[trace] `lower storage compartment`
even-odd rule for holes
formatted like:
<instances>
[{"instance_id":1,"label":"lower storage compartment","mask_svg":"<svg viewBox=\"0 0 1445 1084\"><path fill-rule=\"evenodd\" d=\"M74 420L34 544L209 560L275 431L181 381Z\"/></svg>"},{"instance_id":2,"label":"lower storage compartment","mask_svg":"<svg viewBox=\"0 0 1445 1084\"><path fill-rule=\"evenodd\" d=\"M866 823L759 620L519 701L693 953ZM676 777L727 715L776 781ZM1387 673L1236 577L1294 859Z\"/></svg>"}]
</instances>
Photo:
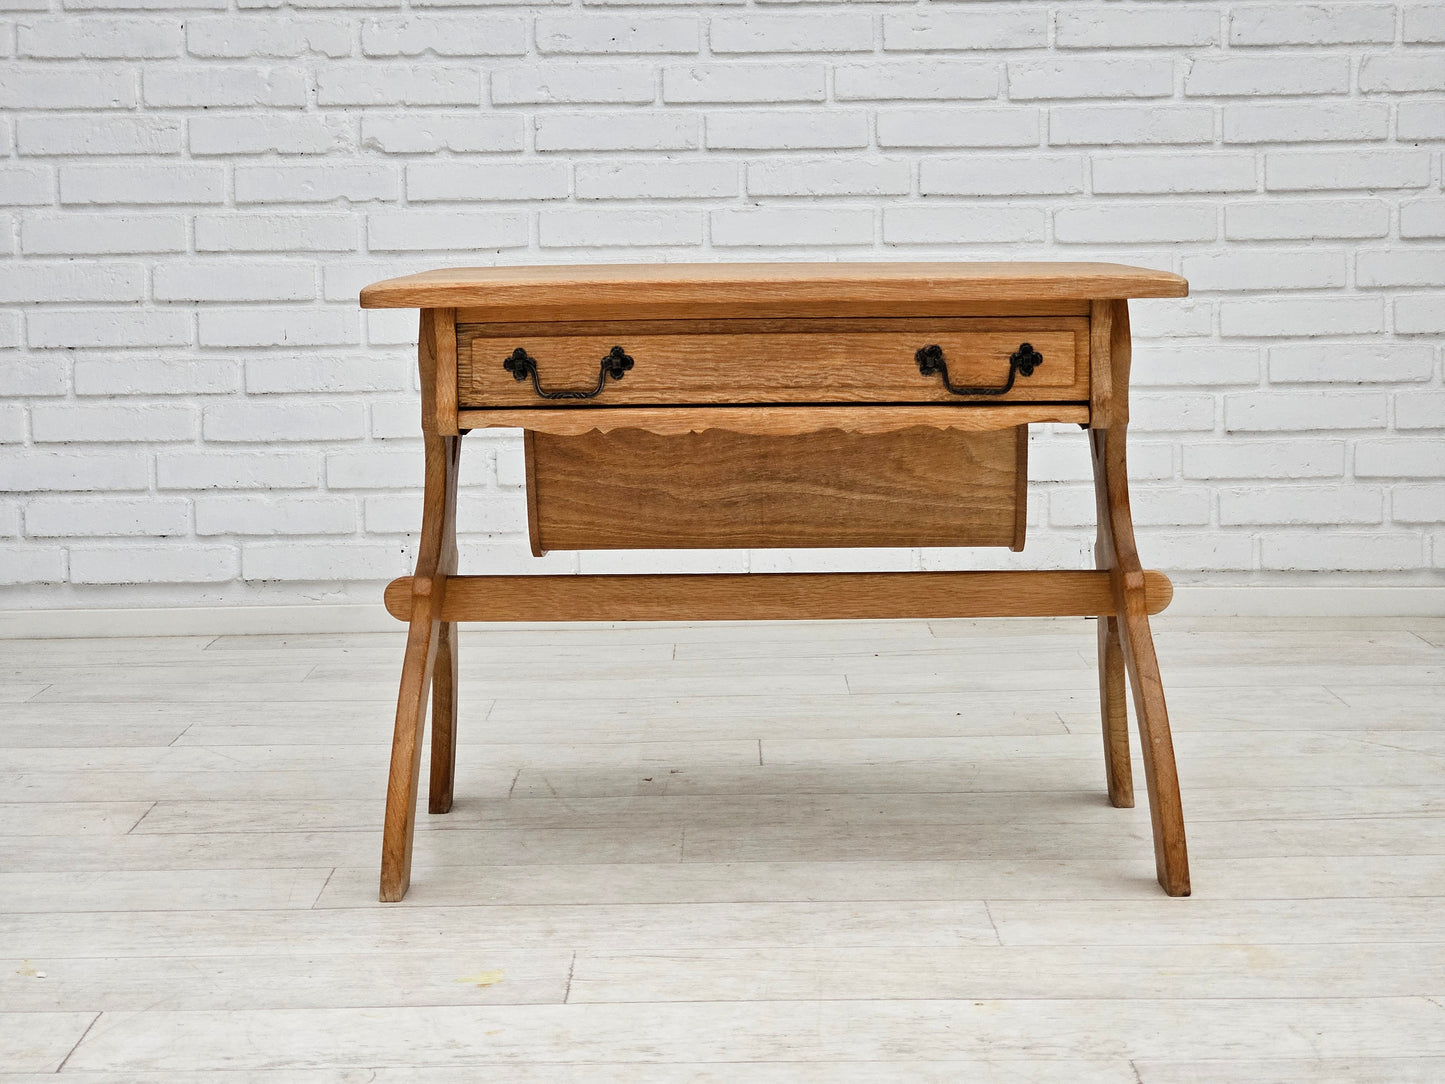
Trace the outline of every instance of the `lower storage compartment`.
<instances>
[{"instance_id":1,"label":"lower storage compartment","mask_svg":"<svg viewBox=\"0 0 1445 1084\"><path fill-rule=\"evenodd\" d=\"M832 430L797 435L767 436L715 430L667 436L626 428L571 436L526 432L526 469L529 527L533 553L551 550L617 549L995 546L1021 549L1024 544L1027 425L979 432L917 426L873 435Z\"/></svg>"}]
</instances>

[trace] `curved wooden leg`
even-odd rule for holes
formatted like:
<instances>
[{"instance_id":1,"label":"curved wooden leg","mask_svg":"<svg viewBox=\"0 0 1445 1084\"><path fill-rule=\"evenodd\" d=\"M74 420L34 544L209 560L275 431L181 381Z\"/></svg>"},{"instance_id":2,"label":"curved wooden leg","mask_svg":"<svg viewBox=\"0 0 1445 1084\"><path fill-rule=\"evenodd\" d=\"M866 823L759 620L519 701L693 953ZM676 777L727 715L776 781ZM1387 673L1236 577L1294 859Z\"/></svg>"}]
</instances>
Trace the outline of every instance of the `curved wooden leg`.
<instances>
[{"instance_id":1,"label":"curved wooden leg","mask_svg":"<svg viewBox=\"0 0 1445 1084\"><path fill-rule=\"evenodd\" d=\"M457 698L459 677L457 627L455 622L441 622L432 675L432 731L428 807L429 814L444 814L450 811L453 800L458 708Z\"/></svg>"},{"instance_id":2,"label":"curved wooden leg","mask_svg":"<svg viewBox=\"0 0 1445 1084\"><path fill-rule=\"evenodd\" d=\"M1102 480L1100 531L1108 530L1110 569L1121 651L1130 681L1140 734L1155 846L1157 879L1171 897L1190 894L1188 863L1178 779L1161 679L1149 625L1142 568L1137 557L1128 494L1124 425L1090 432L1095 476Z\"/></svg>"},{"instance_id":3,"label":"curved wooden leg","mask_svg":"<svg viewBox=\"0 0 1445 1084\"><path fill-rule=\"evenodd\" d=\"M1100 616L1097 621L1098 664L1104 752L1107 788L1110 802L1114 807L1129 808L1135 805L1126 702L1126 670L1117 618Z\"/></svg>"},{"instance_id":4,"label":"curved wooden leg","mask_svg":"<svg viewBox=\"0 0 1445 1084\"><path fill-rule=\"evenodd\" d=\"M1100 616L1097 621L1097 657L1106 777L1109 800L1114 807L1133 807L1134 800L1125 688L1126 679L1118 619L1113 616ZM1093 460L1097 518L1095 561L1097 569L1108 570L1115 565L1115 557L1111 538L1110 505L1106 481L1101 462L1096 455Z\"/></svg>"},{"instance_id":5,"label":"curved wooden leg","mask_svg":"<svg viewBox=\"0 0 1445 1084\"><path fill-rule=\"evenodd\" d=\"M423 518L416 572L412 582L411 613L396 714L383 835L380 900L393 903L403 898L409 885L423 734L428 694L442 636L441 608L448 572L455 572L454 519L460 438L427 434L424 439L426 461Z\"/></svg>"},{"instance_id":6,"label":"curved wooden leg","mask_svg":"<svg viewBox=\"0 0 1445 1084\"><path fill-rule=\"evenodd\" d=\"M432 670L432 733L428 799L428 812L434 814L445 814L452 808L456 752L459 685L458 630L456 622L442 622L440 628L436 657ZM447 490L444 532L438 570L448 576L457 573L458 559L455 532L455 477ZM460 437L452 438L459 449Z\"/></svg>"},{"instance_id":7,"label":"curved wooden leg","mask_svg":"<svg viewBox=\"0 0 1445 1084\"><path fill-rule=\"evenodd\" d=\"M381 902L396 902L403 898L409 885L421 754L421 738L426 716L426 702L431 671L435 661L440 622L431 620L427 598L414 599L397 707L384 824L380 890Z\"/></svg>"}]
</instances>

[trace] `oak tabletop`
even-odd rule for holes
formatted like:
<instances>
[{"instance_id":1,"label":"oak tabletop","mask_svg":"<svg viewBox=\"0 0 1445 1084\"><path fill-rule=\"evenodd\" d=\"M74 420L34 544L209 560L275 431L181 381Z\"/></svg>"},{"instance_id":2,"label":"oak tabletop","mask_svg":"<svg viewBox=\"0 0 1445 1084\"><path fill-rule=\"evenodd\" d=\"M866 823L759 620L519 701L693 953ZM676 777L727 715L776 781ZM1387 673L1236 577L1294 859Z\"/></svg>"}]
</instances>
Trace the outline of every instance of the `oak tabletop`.
<instances>
[{"instance_id":1,"label":"oak tabletop","mask_svg":"<svg viewBox=\"0 0 1445 1084\"><path fill-rule=\"evenodd\" d=\"M693 305L724 300L741 309L758 304L774 311L792 305L805 312L810 304L896 304L940 302L1054 301L1186 297L1188 281L1169 272L1110 263L1056 262L882 262L545 265L438 269L370 284L361 291L362 308L509 308L555 305L565 309L580 302L592 306L615 306L620 313L644 303L650 311L675 306L681 314Z\"/></svg>"}]
</instances>

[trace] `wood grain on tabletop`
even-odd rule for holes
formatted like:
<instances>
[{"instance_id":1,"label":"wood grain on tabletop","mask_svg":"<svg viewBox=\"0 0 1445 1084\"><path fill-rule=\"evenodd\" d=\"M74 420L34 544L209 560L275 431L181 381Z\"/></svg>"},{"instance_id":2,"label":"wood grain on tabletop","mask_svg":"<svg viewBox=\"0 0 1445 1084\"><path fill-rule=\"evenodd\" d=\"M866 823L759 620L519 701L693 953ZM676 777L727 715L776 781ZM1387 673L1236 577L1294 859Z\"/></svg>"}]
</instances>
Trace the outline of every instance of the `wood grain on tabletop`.
<instances>
[{"instance_id":1,"label":"wood grain on tabletop","mask_svg":"<svg viewBox=\"0 0 1445 1084\"><path fill-rule=\"evenodd\" d=\"M439 269L371 284L361 291L362 308L484 307L485 319L614 319L624 313L635 318L800 316L805 315L871 316L909 313L947 315L957 303L1084 301L1106 298L1187 296L1188 282L1172 273L1108 263L927 263L871 262L867 263L745 263L531 266Z\"/></svg>"}]
</instances>

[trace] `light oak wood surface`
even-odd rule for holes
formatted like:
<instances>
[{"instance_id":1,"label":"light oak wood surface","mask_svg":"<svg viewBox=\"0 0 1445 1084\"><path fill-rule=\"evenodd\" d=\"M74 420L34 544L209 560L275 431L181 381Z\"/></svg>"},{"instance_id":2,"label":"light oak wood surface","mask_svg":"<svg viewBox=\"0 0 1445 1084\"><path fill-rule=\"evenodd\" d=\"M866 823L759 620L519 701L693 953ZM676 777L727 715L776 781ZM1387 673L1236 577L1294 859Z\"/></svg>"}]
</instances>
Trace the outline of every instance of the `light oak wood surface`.
<instances>
[{"instance_id":1,"label":"light oak wood surface","mask_svg":"<svg viewBox=\"0 0 1445 1084\"><path fill-rule=\"evenodd\" d=\"M423 309L423 319L430 321L430 348L434 355L434 375L423 377L423 385L430 384L435 387L434 402L431 407L435 414L438 434L455 437L459 432L456 421L459 405L459 365L456 310L448 308ZM428 409L424 398L424 412Z\"/></svg>"},{"instance_id":2,"label":"light oak wood surface","mask_svg":"<svg viewBox=\"0 0 1445 1084\"><path fill-rule=\"evenodd\" d=\"M666 318L924 314L943 315L956 303L983 302L993 305L1047 301L1187 296L1187 281L1171 273L1107 263L869 263L733 263L506 267L442 269L376 283L361 291L362 308L465 308L485 311L487 320L566 319Z\"/></svg>"},{"instance_id":3,"label":"light oak wood surface","mask_svg":"<svg viewBox=\"0 0 1445 1084\"><path fill-rule=\"evenodd\" d=\"M1113 613L1100 619L1096 630L1099 689L1107 791L1112 804L1121 808L1133 807L1134 801L1125 695L1127 680L1118 616ZM1095 301L1092 306L1090 323L1091 425L1107 429L1114 421L1115 306L1109 301ZM1096 468L1096 520L1095 565L1105 571L1114 564L1107 491ZM1121 401L1127 402L1127 370L1122 374Z\"/></svg>"},{"instance_id":4,"label":"light oak wood surface","mask_svg":"<svg viewBox=\"0 0 1445 1084\"><path fill-rule=\"evenodd\" d=\"M381 898L400 900L409 882L424 728L427 717L427 698L439 670L440 676L433 699L433 770L431 779L437 790L429 802L433 812L445 812L450 806L455 743L457 674L456 639L441 611L447 578L456 571L455 508L461 439L428 434L424 439L426 469L423 523L415 575L409 580L408 633L397 705L386 805L386 826L382 849Z\"/></svg>"},{"instance_id":5,"label":"light oak wood surface","mask_svg":"<svg viewBox=\"0 0 1445 1084\"><path fill-rule=\"evenodd\" d=\"M1100 667L1106 755L1111 797L1123 798L1122 770L1114 767L1126 726L1114 700L1119 664L1112 656L1111 640L1116 634L1132 694L1140 733L1159 881L1171 897L1190 894L1187 849L1178 780L1161 676L1148 619L1145 576L1136 548L1130 507L1125 443L1131 350L1127 303L1112 302L1108 345L1111 385L1110 428L1090 430L1099 535L1095 554L1101 567L1108 569L1115 605L1112 623L1102 632Z\"/></svg>"},{"instance_id":6,"label":"light oak wood surface","mask_svg":"<svg viewBox=\"0 0 1445 1084\"><path fill-rule=\"evenodd\" d=\"M429 810L444 814L453 804L461 677L454 624L463 620L710 620L1097 615L1097 654L1107 793L1116 808L1133 804L1123 685L1131 687L1142 740L1159 884L1171 895L1188 895L1190 884L1176 766L1148 617L1168 602L1168 578L1144 571L1134 547L1125 455L1130 357L1128 296L1183 296L1188 284L1171 274L1105 264L894 264L442 270L367 287L363 304L422 307L418 357L427 479L417 571L387 587L387 609L410 623L394 732L383 845L381 899L395 903L407 892L428 691L434 718ZM526 577L457 576L456 475L460 436L474 427L518 424L523 428L530 550L830 548L1005 545L1022 549L1026 522L1027 424L1069 417L1089 428L1098 507L1096 572Z\"/></svg>"},{"instance_id":7,"label":"light oak wood surface","mask_svg":"<svg viewBox=\"0 0 1445 1084\"><path fill-rule=\"evenodd\" d=\"M776 403L921 403L1083 401L1089 397L1089 321L1074 317L1022 319L972 319L736 321L636 323L621 321L582 329L534 324L461 325L457 328L460 404L467 409L542 406L582 410L599 406ZM543 391L591 390L597 385L600 362L617 345L635 362L621 379L607 379L596 398L542 400L529 380L518 381L503 364L518 347L534 358ZM1027 342L1044 359L1028 376L1018 375L1006 395L952 395L938 375L922 375L915 354L925 346L940 346L954 386L1001 387L1008 383L1011 355Z\"/></svg>"},{"instance_id":8,"label":"light oak wood surface","mask_svg":"<svg viewBox=\"0 0 1445 1084\"><path fill-rule=\"evenodd\" d=\"M679 435L717 430L763 436L787 436L832 430L873 435L921 426L970 432L984 432L1035 423L1089 424L1089 407L1085 404L960 404L924 406L847 406L843 405L744 407L710 406L674 407L599 407L588 410L521 408L459 411L461 428L515 428L561 436L631 429L661 435Z\"/></svg>"},{"instance_id":9,"label":"light oak wood surface","mask_svg":"<svg viewBox=\"0 0 1445 1084\"><path fill-rule=\"evenodd\" d=\"M1094 427L1107 429L1114 423L1114 380L1112 350L1114 335L1113 323L1116 307L1110 300L1095 300L1091 305L1089 324L1089 349L1088 354L1089 374L1090 424ZM1127 396L1127 384L1120 391Z\"/></svg>"},{"instance_id":10,"label":"light oak wood surface","mask_svg":"<svg viewBox=\"0 0 1445 1084\"><path fill-rule=\"evenodd\" d=\"M619 549L940 546L959 545L1023 547L1023 490L1026 483L1027 426L976 433L916 427L874 436L834 431L771 437L716 431L667 437L635 430L567 437L532 434L526 443L530 530L535 552L556 549Z\"/></svg>"},{"instance_id":11,"label":"light oak wood surface","mask_svg":"<svg viewBox=\"0 0 1445 1084\"><path fill-rule=\"evenodd\" d=\"M1020 572L617 575L549 577L537 576L457 576L449 578L440 614L448 621L520 621L825 620L902 617L1081 616L1113 612L1109 573L1081 571L1024 571ZM1147 612L1160 613L1172 598L1172 585L1162 573L1151 571L1141 580L1141 603ZM389 612L402 618L413 591L413 579L405 576L389 584L384 595Z\"/></svg>"}]
</instances>

